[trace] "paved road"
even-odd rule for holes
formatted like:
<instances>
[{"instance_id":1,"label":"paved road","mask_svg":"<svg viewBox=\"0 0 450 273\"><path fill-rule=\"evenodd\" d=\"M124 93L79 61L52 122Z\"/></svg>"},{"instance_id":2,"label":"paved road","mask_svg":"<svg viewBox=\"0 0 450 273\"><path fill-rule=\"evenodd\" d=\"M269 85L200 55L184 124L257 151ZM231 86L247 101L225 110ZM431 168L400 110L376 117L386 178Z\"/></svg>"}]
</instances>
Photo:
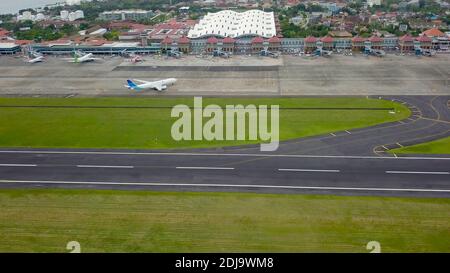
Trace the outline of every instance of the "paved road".
<instances>
[{"instance_id":1,"label":"paved road","mask_svg":"<svg viewBox=\"0 0 450 273\"><path fill-rule=\"evenodd\" d=\"M48 152L32 151L14 152L0 151L1 187L53 187L135 189L190 190L235 191L298 193L318 193L341 194L417 196L450 197L450 158L420 158L307 156L262 154L236 154L220 153L216 154L196 153L126 153L76 152Z\"/></svg>"},{"instance_id":2,"label":"paved road","mask_svg":"<svg viewBox=\"0 0 450 273\"><path fill-rule=\"evenodd\" d=\"M448 136L450 131L450 112L448 106L449 97L396 97L395 99L407 104L414 113L408 120L361 129L334 133L329 135L307 138L283 143L278 151L273 153L261 153L258 146L198 150L186 152L144 151L40 150L0 150L0 187L49 187L134 189L223 191L293 193L316 193L358 195L381 195L439 197L450 197L450 155L431 157L400 157L386 153L386 149Z\"/></svg>"}]
</instances>

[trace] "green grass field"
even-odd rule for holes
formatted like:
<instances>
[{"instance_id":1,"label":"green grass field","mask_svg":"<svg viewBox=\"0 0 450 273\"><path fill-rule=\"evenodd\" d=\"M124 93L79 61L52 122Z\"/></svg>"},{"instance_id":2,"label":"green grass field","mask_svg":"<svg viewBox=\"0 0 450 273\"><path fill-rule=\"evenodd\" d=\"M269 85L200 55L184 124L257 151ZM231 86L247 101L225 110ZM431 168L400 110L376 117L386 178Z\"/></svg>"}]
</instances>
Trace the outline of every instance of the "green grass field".
<instances>
[{"instance_id":1,"label":"green grass field","mask_svg":"<svg viewBox=\"0 0 450 273\"><path fill-rule=\"evenodd\" d=\"M405 154L450 154L450 137L445 138L434 141L425 143L411 146L407 147L400 148L392 150L390 152L398 154L404 153Z\"/></svg>"},{"instance_id":2,"label":"green grass field","mask_svg":"<svg viewBox=\"0 0 450 273\"><path fill-rule=\"evenodd\" d=\"M172 124L177 120L170 117L170 109L115 109L83 108L79 109L57 108L18 108L1 106L17 106L21 105L36 106L50 105L57 106L170 106L180 104L193 105L193 98L139 98L0 98L0 147L55 147L78 148L174 148L220 146L254 143L250 141L178 141L173 140L170 133ZM362 98L260 98L256 99L216 98L206 98L203 102L204 106L213 103L223 106L227 104L243 104L270 105L277 104L281 107L372 107L395 108L396 113L392 114L384 110L280 110L280 139L284 140L355 128L364 127L390 121L400 120L407 117L410 113L408 109L402 105L388 101Z\"/></svg>"},{"instance_id":3,"label":"green grass field","mask_svg":"<svg viewBox=\"0 0 450 273\"><path fill-rule=\"evenodd\" d=\"M74 240L80 243L82 252L311 252L368 252L365 247L368 241L380 241L382 252L450 252L450 199L359 197L344 197L320 195L287 195L220 193L180 193L120 191L70 190L2 190L0 192L0 252L67 252L66 243Z\"/></svg>"}]
</instances>

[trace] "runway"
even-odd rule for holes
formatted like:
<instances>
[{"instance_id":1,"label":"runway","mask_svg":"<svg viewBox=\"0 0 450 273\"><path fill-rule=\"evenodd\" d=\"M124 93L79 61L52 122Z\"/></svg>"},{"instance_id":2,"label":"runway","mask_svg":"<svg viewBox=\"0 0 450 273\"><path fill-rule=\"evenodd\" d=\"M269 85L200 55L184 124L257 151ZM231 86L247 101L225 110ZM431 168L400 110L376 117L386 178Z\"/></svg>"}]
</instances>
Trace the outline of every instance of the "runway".
<instances>
[{"instance_id":1,"label":"runway","mask_svg":"<svg viewBox=\"0 0 450 273\"><path fill-rule=\"evenodd\" d=\"M0 151L1 187L22 187L45 188L54 187L100 189L136 189L182 191L226 191L280 193L316 193L354 195L366 195L450 197L450 158L428 158L418 157L410 158L339 156L312 156L269 154L187 153L94 152L45 151Z\"/></svg>"},{"instance_id":2,"label":"runway","mask_svg":"<svg viewBox=\"0 0 450 273\"><path fill-rule=\"evenodd\" d=\"M408 106L413 114L406 120L353 130L332 133L325 135L283 142L278 150L272 153L261 153L258 145L212 149L156 151L118 150L44 150L4 149L0 151L0 187L65 188L154 190L177 191L226 191L270 193L296 193L391 196L450 197L450 155L420 156L401 157L387 152L389 148L404 146L444 137L450 135L450 113L448 105L450 96L403 96L382 98L395 100Z\"/></svg>"}]
</instances>

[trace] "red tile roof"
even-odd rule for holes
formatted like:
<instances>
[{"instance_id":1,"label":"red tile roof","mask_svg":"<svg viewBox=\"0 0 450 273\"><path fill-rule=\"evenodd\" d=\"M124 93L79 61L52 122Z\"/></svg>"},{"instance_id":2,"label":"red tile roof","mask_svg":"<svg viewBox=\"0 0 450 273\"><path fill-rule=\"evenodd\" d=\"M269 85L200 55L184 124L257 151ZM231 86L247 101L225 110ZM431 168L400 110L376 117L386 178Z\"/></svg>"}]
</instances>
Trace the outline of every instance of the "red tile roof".
<instances>
[{"instance_id":1,"label":"red tile roof","mask_svg":"<svg viewBox=\"0 0 450 273\"><path fill-rule=\"evenodd\" d=\"M20 46L32 44L34 41L32 40L16 40L13 42L17 45L22 45Z\"/></svg>"},{"instance_id":2,"label":"red tile roof","mask_svg":"<svg viewBox=\"0 0 450 273\"><path fill-rule=\"evenodd\" d=\"M187 24L187 25L192 27L193 26L198 23L198 20L187 19L184 23Z\"/></svg>"},{"instance_id":3,"label":"red tile roof","mask_svg":"<svg viewBox=\"0 0 450 273\"><path fill-rule=\"evenodd\" d=\"M270 43L281 43L281 39L279 37L275 36L274 36L268 39L269 44Z\"/></svg>"},{"instance_id":4,"label":"red tile roof","mask_svg":"<svg viewBox=\"0 0 450 273\"><path fill-rule=\"evenodd\" d=\"M65 38L61 38L56 40L51 41L47 41L40 43L43 44L47 45L56 44L67 44L73 42L69 39Z\"/></svg>"},{"instance_id":5,"label":"red tile roof","mask_svg":"<svg viewBox=\"0 0 450 273\"><path fill-rule=\"evenodd\" d=\"M352 37L352 42L364 42L366 39L362 37L358 36L357 36L353 38Z\"/></svg>"},{"instance_id":6,"label":"red tile roof","mask_svg":"<svg viewBox=\"0 0 450 273\"><path fill-rule=\"evenodd\" d=\"M211 44L215 44L219 42L217 38L215 37L210 37L207 39L207 43Z\"/></svg>"},{"instance_id":7,"label":"red tile roof","mask_svg":"<svg viewBox=\"0 0 450 273\"><path fill-rule=\"evenodd\" d=\"M10 31L3 29L0 28L0 36L8 36L10 33Z\"/></svg>"},{"instance_id":8,"label":"red tile roof","mask_svg":"<svg viewBox=\"0 0 450 273\"><path fill-rule=\"evenodd\" d=\"M223 43L226 44L230 44L235 43L235 39L234 39L230 37L226 37L223 39Z\"/></svg>"},{"instance_id":9,"label":"red tile roof","mask_svg":"<svg viewBox=\"0 0 450 273\"><path fill-rule=\"evenodd\" d=\"M258 37L253 38L251 42L252 44L257 43L263 43L264 41L264 39L263 38L258 36Z\"/></svg>"},{"instance_id":10,"label":"red tile roof","mask_svg":"<svg viewBox=\"0 0 450 273\"><path fill-rule=\"evenodd\" d=\"M108 41L105 39L90 39L85 42L85 45L94 46L99 46L103 45Z\"/></svg>"},{"instance_id":11,"label":"red tile roof","mask_svg":"<svg viewBox=\"0 0 450 273\"><path fill-rule=\"evenodd\" d=\"M190 39L185 36L182 36L178 41L179 44L188 44L190 43Z\"/></svg>"},{"instance_id":12,"label":"red tile roof","mask_svg":"<svg viewBox=\"0 0 450 273\"><path fill-rule=\"evenodd\" d=\"M166 36L161 42L161 44L172 44L173 42L173 41L170 37Z\"/></svg>"},{"instance_id":13,"label":"red tile roof","mask_svg":"<svg viewBox=\"0 0 450 273\"><path fill-rule=\"evenodd\" d=\"M322 41L320 42L327 43L331 43L333 42L333 38L329 36L326 36L320 39Z\"/></svg>"},{"instance_id":14,"label":"red tile roof","mask_svg":"<svg viewBox=\"0 0 450 273\"><path fill-rule=\"evenodd\" d=\"M148 27L147 29L149 30L148 34L148 38L157 40L162 39L167 36L171 38L176 40L187 34L191 26L187 23L183 22L176 22L172 20L172 21L165 23L157 24L153 26Z\"/></svg>"},{"instance_id":15,"label":"red tile roof","mask_svg":"<svg viewBox=\"0 0 450 273\"><path fill-rule=\"evenodd\" d=\"M126 21L122 22L110 22L108 25L109 28L120 28L137 29L142 29L151 28L151 26L142 24L135 23L133 22Z\"/></svg>"},{"instance_id":16,"label":"red tile roof","mask_svg":"<svg viewBox=\"0 0 450 273\"><path fill-rule=\"evenodd\" d=\"M416 40L420 42L432 42L432 39L429 37L425 35L423 35L416 38Z\"/></svg>"},{"instance_id":17,"label":"red tile roof","mask_svg":"<svg viewBox=\"0 0 450 273\"><path fill-rule=\"evenodd\" d=\"M400 41L407 42L412 42L414 41L413 37L407 34L399 38Z\"/></svg>"},{"instance_id":18,"label":"red tile roof","mask_svg":"<svg viewBox=\"0 0 450 273\"><path fill-rule=\"evenodd\" d=\"M422 33L422 35L425 35L429 37L438 37L445 36L445 34L443 32L436 28L432 28L432 29L427 30Z\"/></svg>"},{"instance_id":19,"label":"red tile roof","mask_svg":"<svg viewBox=\"0 0 450 273\"><path fill-rule=\"evenodd\" d=\"M383 39L377 36L373 36L369 38L369 41L373 43L382 42L383 40Z\"/></svg>"},{"instance_id":20,"label":"red tile roof","mask_svg":"<svg viewBox=\"0 0 450 273\"><path fill-rule=\"evenodd\" d=\"M305 38L304 42L307 43L314 43L318 40L316 38L312 36L309 36Z\"/></svg>"}]
</instances>

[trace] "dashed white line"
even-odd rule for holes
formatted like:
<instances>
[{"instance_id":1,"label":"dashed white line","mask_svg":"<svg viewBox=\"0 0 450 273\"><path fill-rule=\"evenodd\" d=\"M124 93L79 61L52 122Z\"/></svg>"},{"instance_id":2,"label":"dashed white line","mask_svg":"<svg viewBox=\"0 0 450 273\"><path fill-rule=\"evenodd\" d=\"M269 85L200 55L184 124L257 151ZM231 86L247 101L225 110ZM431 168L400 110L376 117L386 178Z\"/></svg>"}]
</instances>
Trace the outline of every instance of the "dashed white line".
<instances>
[{"instance_id":1,"label":"dashed white line","mask_svg":"<svg viewBox=\"0 0 450 273\"><path fill-rule=\"evenodd\" d=\"M79 168L116 168L127 169L131 169L135 167L133 166L115 166L99 165L75 165Z\"/></svg>"},{"instance_id":2,"label":"dashed white line","mask_svg":"<svg viewBox=\"0 0 450 273\"><path fill-rule=\"evenodd\" d=\"M100 182L78 181L42 181L6 180L0 180L0 183L7 184L50 184L95 185L106 186L110 185L125 186L163 186L186 187L211 187L234 188L265 188L311 190L326 190L349 191L382 191L389 192L387 191L406 192L433 192L450 193L450 189L434 189L412 188L373 188L351 187L338 187L316 186L299 186L277 185L258 185L256 184L252 185L244 184L240 185L226 184L188 184L184 183L180 184L174 183L155 183L141 182L143 183L135 182Z\"/></svg>"},{"instance_id":3,"label":"dashed white line","mask_svg":"<svg viewBox=\"0 0 450 273\"><path fill-rule=\"evenodd\" d=\"M190 169L207 170L233 170L236 168L228 167L176 167L176 169Z\"/></svg>"},{"instance_id":4,"label":"dashed white line","mask_svg":"<svg viewBox=\"0 0 450 273\"><path fill-rule=\"evenodd\" d=\"M345 130L346 133L350 134L352 133L347 130Z\"/></svg>"},{"instance_id":5,"label":"dashed white line","mask_svg":"<svg viewBox=\"0 0 450 273\"><path fill-rule=\"evenodd\" d=\"M433 172L415 171L386 171L386 173L391 174L423 174L440 175L449 175L450 173L450 172L437 172L439 171Z\"/></svg>"},{"instance_id":6,"label":"dashed white line","mask_svg":"<svg viewBox=\"0 0 450 273\"><path fill-rule=\"evenodd\" d=\"M296 172L331 172L336 173L341 171L339 170L322 169L278 169L279 171Z\"/></svg>"},{"instance_id":7,"label":"dashed white line","mask_svg":"<svg viewBox=\"0 0 450 273\"><path fill-rule=\"evenodd\" d=\"M0 167L35 167L38 165L34 164L0 164Z\"/></svg>"},{"instance_id":8,"label":"dashed white line","mask_svg":"<svg viewBox=\"0 0 450 273\"><path fill-rule=\"evenodd\" d=\"M337 135L333 133L329 133L331 134L330 135L335 136Z\"/></svg>"}]
</instances>

